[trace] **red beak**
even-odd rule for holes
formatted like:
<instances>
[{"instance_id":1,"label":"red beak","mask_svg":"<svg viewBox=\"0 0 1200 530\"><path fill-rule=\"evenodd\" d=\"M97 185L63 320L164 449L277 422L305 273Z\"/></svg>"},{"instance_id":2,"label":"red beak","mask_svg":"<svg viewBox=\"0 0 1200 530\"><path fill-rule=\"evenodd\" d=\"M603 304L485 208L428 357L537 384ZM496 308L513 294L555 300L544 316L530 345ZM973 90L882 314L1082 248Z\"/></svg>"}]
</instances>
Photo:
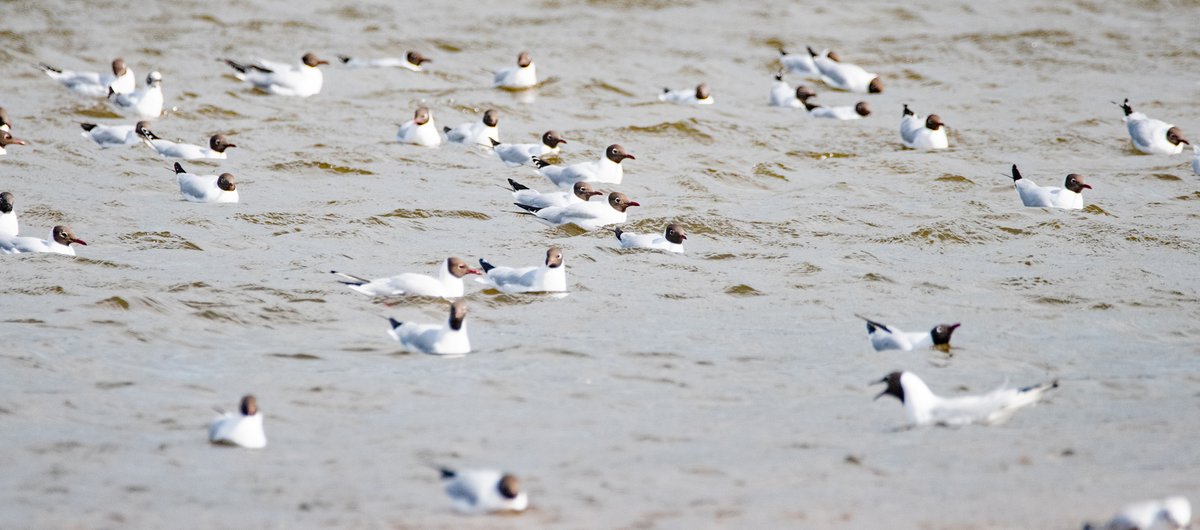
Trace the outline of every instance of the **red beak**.
<instances>
[{"instance_id":1,"label":"red beak","mask_svg":"<svg viewBox=\"0 0 1200 530\"><path fill-rule=\"evenodd\" d=\"M640 206L640 203L630 201L627 206Z\"/></svg>"},{"instance_id":2,"label":"red beak","mask_svg":"<svg viewBox=\"0 0 1200 530\"><path fill-rule=\"evenodd\" d=\"M1088 189L1094 189L1088 184L1083 184L1082 187Z\"/></svg>"},{"instance_id":3,"label":"red beak","mask_svg":"<svg viewBox=\"0 0 1200 530\"><path fill-rule=\"evenodd\" d=\"M78 239L73 239L72 242L73 243L82 245L87 246L87 244L85 241Z\"/></svg>"},{"instance_id":4,"label":"red beak","mask_svg":"<svg viewBox=\"0 0 1200 530\"><path fill-rule=\"evenodd\" d=\"M19 145L26 145L28 144L24 141L19 139L13 138L12 138L10 143L12 144Z\"/></svg>"},{"instance_id":5,"label":"red beak","mask_svg":"<svg viewBox=\"0 0 1200 530\"><path fill-rule=\"evenodd\" d=\"M634 155L630 154L626 154L625 156L624 154L624 158L631 159L635 159L636 161L636 157Z\"/></svg>"},{"instance_id":6,"label":"red beak","mask_svg":"<svg viewBox=\"0 0 1200 530\"><path fill-rule=\"evenodd\" d=\"M682 235L680 236L681 240L686 240L687 238L687 236L686 235Z\"/></svg>"},{"instance_id":7,"label":"red beak","mask_svg":"<svg viewBox=\"0 0 1200 530\"><path fill-rule=\"evenodd\" d=\"M477 269L468 269L468 274L482 275L481 271Z\"/></svg>"}]
</instances>

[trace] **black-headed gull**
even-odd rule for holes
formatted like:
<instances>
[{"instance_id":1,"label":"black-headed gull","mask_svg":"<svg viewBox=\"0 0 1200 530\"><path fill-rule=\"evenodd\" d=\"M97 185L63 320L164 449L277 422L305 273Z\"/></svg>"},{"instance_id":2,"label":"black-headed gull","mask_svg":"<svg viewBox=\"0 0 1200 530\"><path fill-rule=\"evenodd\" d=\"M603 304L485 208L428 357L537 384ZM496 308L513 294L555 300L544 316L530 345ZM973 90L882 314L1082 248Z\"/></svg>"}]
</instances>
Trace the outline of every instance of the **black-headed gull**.
<instances>
[{"instance_id":1,"label":"black-headed gull","mask_svg":"<svg viewBox=\"0 0 1200 530\"><path fill-rule=\"evenodd\" d=\"M509 89L524 89L534 87L537 83L536 67L532 60L531 55L526 50L519 53L516 66L506 68L499 70L494 73L494 86Z\"/></svg>"},{"instance_id":2,"label":"black-headed gull","mask_svg":"<svg viewBox=\"0 0 1200 530\"><path fill-rule=\"evenodd\" d=\"M1102 525L1085 524L1082 530L1183 530L1189 528L1192 516L1191 503L1183 496L1173 496L1162 499L1157 499L1138 502L1125 506L1106 523Z\"/></svg>"},{"instance_id":3,"label":"black-headed gull","mask_svg":"<svg viewBox=\"0 0 1200 530\"><path fill-rule=\"evenodd\" d=\"M245 448L258 449L266 446L267 442L263 426L263 415L257 404L256 396L247 395L242 398L237 412L229 412L218 409L219 415L209 426L209 439L211 443L223 445L231 445Z\"/></svg>"},{"instance_id":4,"label":"black-headed gull","mask_svg":"<svg viewBox=\"0 0 1200 530\"><path fill-rule=\"evenodd\" d=\"M559 133L553 130L549 130L542 135L540 144L508 144L493 140L491 143L494 151L501 161L510 167L514 167L530 163L534 156L542 157L560 152L559 145L568 143Z\"/></svg>"},{"instance_id":5,"label":"black-headed gull","mask_svg":"<svg viewBox=\"0 0 1200 530\"><path fill-rule=\"evenodd\" d=\"M225 63L237 71L235 77L250 83L257 89L270 94L287 96L308 97L320 93L323 83L323 75L318 66L328 63L310 52L303 55L299 64L278 63L264 60L248 63L240 63L225 58Z\"/></svg>"},{"instance_id":6,"label":"black-headed gull","mask_svg":"<svg viewBox=\"0 0 1200 530\"><path fill-rule=\"evenodd\" d=\"M6 109L0 106L0 131L11 131L11 125Z\"/></svg>"},{"instance_id":7,"label":"black-headed gull","mask_svg":"<svg viewBox=\"0 0 1200 530\"><path fill-rule=\"evenodd\" d=\"M8 131L0 131L0 157L7 154L6 148L10 145L27 145L25 141L16 138Z\"/></svg>"},{"instance_id":8,"label":"black-headed gull","mask_svg":"<svg viewBox=\"0 0 1200 530\"><path fill-rule=\"evenodd\" d=\"M113 60L111 64L112 74L102 74L98 72L93 72L62 70L43 63L38 65L49 77L75 93L85 96L98 98L107 96L110 91L120 94L128 94L134 92L136 87L136 78L133 70L127 67L123 59L118 58Z\"/></svg>"},{"instance_id":9,"label":"black-headed gull","mask_svg":"<svg viewBox=\"0 0 1200 530\"><path fill-rule=\"evenodd\" d=\"M661 235L651 234L639 234L623 231L620 226L613 229L621 248L630 249L647 249L662 250L677 253L684 253L683 242L688 238L681 224L675 223L670 223Z\"/></svg>"},{"instance_id":10,"label":"black-headed gull","mask_svg":"<svg viewBox=\"0 0 1200 530\"><path fill-rule=\"evenodd\" d=\"M1126 124L1132 142L1135 148L1144 153L1151 154L1177 154L1182 152L1184 143L1190 145L1189 141L1184 137L1181 130L1175 126L1156 119L1152 119L1140 112L1134 112L1126 98L1120 106L1125 114L1123 119Z\"/></svg>"},{"instance_id":11,"label":"black-headed gull","mask_svg":"<svg viewBox=\"0 0 1200 530\"><path fill-rule=\"evenodd\" d=\"M770 105L778 107L795 108L805 107L804 103L810 98L815 97L816 93L804 85L799 85L793 90L789 83L783 79L782 71L775 74L770 93Z\"/></svg>"},{"instance_id":12,"label":"black-headed gull","mask_svg":"<svg viewBox=\"0 0 1200 530\"><path fill-rule=\"evenodd\" d=\"M208 203L238 203L239 196L234 175L225 172L219 175L196 175L187 173L179 163L175 163L173 169L177 177L178 183L182 197L189 202Z\"/></svg>"},{"instance_id":13,"label":"black-headed gull","mask_svg":"<svg viewBox=\"0 0 1200 530\"><path fill-rule=\"evenodd\" d=\"M605 202L595 201L576 203L567 206L559 207L540 208L517 204L540 222L554 227L572 224L589 231L610 225L624 223L627 219L627 207L640 206L638 202L631 201L624 193L612 192Z\"/></svg>"},{"instance_id":14,"label":"black-headed gull","mask_svg":"<svg viewBox=\"0 0 1200 530\"><path fill-rule=\"evenodd\" d=\"M397 134L397 140L402 143L412 144L427 147L436 147L442 143L441 133L437 128L430 110L426 107L418 107L414 113L413 119L399 126Z\"/></svg>"},{"instance_id":15,"label":"black-headed gull","mask_svg":"<svg viewBox=\"0 0 1200 530\"><path fill-rule=\"evenodd\" d=\"M390 328L388 333L406 350L435 355L462 355L470 353L471 349L465 319L468 312L464 300L456 300L450 304L449 316L445 325L431 324L418 324L401 322L389 317Z\"/></svg>"},{"instance_id":16,"label":"black-headed gull","mask_svg":"<svg viewBox=\"0 0 1200 530\"><path fill-rule=\"evenodd\" d=\"M453 143L491 147L499 140L498 123L498 111L489 108L483 115L480 121L463 123L453 128L445 127L444 131L448 142Z\"/></svg>"},{"instance_id":17,"label":"black-headed gull","mask_svg":"<svg viewBox=\"0 0 1200 530\"><path fill-rule=\"evenodd\" d=\"M813 48L808 49L816 66L820 71L822 81L833 88L858 93L882 93L883 87L881 80L877 74L869 72L855 64L841 62L839 57L835 52L827 50L818 54Z\"/></svg>"},{"instance_id":18,"label":"black-headed gull","mask_svg":"<svg viewBox=\"0 0 1200 530\"><path fill-rule=\"evenodd\" d=\"M0 254L43 253L53 253L71 256L76 256L75 250L70 244L88 245L84 241L77 238L68 226L59 225L52 229L49 239L45 240L39 238L26 236L22 237L7 235L0 235Z\"/></svg>"},{"instance_id":19,"label":"black-headed gull","mask_svg":"<svg viewBox=\"0 0 1200 530\"><path fill-rule=\"evenodd\" d=\"M681 104L712 105L714 101L707 83L701 83L693 89L679 89L673 90L665 87L658 97L659 101Z\"/></svg>"},{"instance_id":20,"label":"black-headed gull","mask_svg":"<svg viewBox=\"0 0 1200 530\"><path fill-rule=\"evenodd\" d=\"M874 399L887 395L895 397L904 405L909 420L915 427L931 424L953 426L976 423L991 425L1005 422L1019 409L1037 402L1046 390L1059 387L1057 381L1021 388L1000 388L986 394L973 396L945 397L936 396L918 376L910 372L896 372L889 374L873 384L886 384L887 388Z\"/></svg>"},{"instance_id":21,"label":"black-headed gull","mask_svg":"<svg viewBox=\"0 0 1200 530\"><path fill-rule=\"evenodd\" d=\"M628 153L618 144L609 145L599 160L595 161L578 163L568 166L551 165L537 157L532 158L540 173L560 187L568 187L577 182L584 181L596 183L603 183L620 184L623 178L623 170L621 162L626 159L636 159L634 155Z\"/></svg>"},{"instance_id":22,"label":"black-headed gull","mask_svg":"<svg viewBox=\"0 0 1200 530\"><path fill-rule=\"evenodd\" d=\"M779 61L788 72L816 78L821 76L821 71L816 65L813 59L814 55L810 53L790 54L783 49L779 49Z\"/></svg>"},{"instance_id":23,"label":"black-headed gull","mask_svg":"<svg viewBox=\"0 0 1200 530\"><path fill-rule=\"evenodd\" d=\"M369 296L424 296L450 298L463 297L464 289L462 278L468 274L481 274L479 270L470 268L465 261L457 257L448 257L439 268L436 277L415 273L403 273L395 276L371 280L334 271L332 273L348 279L342 282L354 290Z\"/></svg>"},{"instance_id":24,"label":"black-headed gull","mask_svg":"<svg viewBox=\"0 0 1200 530\"><path fill-rule=\"evenodd\" d=\"M945 126L938 115L932 114L923 119L910 110L907 104L904 104L900 129L901 138L904 146L913 149L927 150L948 148L948 140Z\"/></svg>"},{"instance_id":25,"label":"black-headed gull","mask_svg":"<svg viewBox=\"0 0 1200 530\"><path fill-rule=\"evenodd\" d=\"M192 144L178 143L163 139L144 126L139 132L144 142L164 158L178 158L186 160L205 159L227 159L226 149L238 146L228 142L224 135L220 134L211 135L208 147Z\"/></svg>"},{"instance_id":26,"label":"black-headed gull","mask_svg":"<svg viewBox=\"0 0 1200 530\"><path fill-rule=\"evenodd\" d=\"M542 208L565 206L576 203L589 201L592 196L604 195L604 192L596 190L587 182L576 182L570 191L540 192L531 189L511 179L508 179L516 203L521 205Z\"/></svg>"},{"instance_id":27,"label":"black-headed gull","mask_svg":"<svg viewBox=\"0 0 1200 530\"><path fill-rule=\"evenodd\" d=\"M951 324L940 324L925 332L905 332L897 328L890 326L859 316L866 321L868 336L875 351L896 350L911 351L919 347L936 347L942 349L948 349L952 334L960 325L959 323Z\"/></svg>"},{"instance_id":28,"label":"black-headed gull","mask_svg":"<svg viewBox=\"0 0 1200 530\"><path fill-rule=\"evenodd\" d=\"M1022 177L1015 164L1012 164L1012 178L1016 189L1024 205L1028 207L1047 207L1069 209L1083 209L1083 198L1082 193L1084 189L1092 189L1091 185L1084 183L1084 176L1073 173L1066 176L1064 188L1045 186L1039 186L1028 179Z\"/></svg>"},{"instance_id":29,"label":"black-headed gull","mask_svg":"<svg viewBox=\"0 0 1200 530\"><path fill-rule=\"evenodd\" d=\"M519 268L495 266L481 258L479 262L484 274L475 280L506 293L550 293L567 291L566 270L561 247L550 247L547 251L543 265Z\"/></svg>"},{"instance_id":30,"label":"black-headed gull","mask_svg":"<svg viewBox=\"0 0 1200 530\"><path fill-rule=\"evenodd\" d=\"M442 481L455 509L464 514L483 514L501 512L520 512L528 508L528 495L520 489L518 479L513 475L493 470L454 470L439 466Z\"/></svg>"},{"instance_id":31,"label":"black-headed gull","mask_svg":"<svg viewBox=\"0 0 1200 530\"><path fill-rule=\"evenodd\" d=\"M124 94L109 90L108 101L116 110L125 115L148 119L156 118L162 115L164 100L161 84L163 79L162 74L157 71L153 71L146 77L146 86L131 93Z\"/></svg>"},{"instance_id":32,"label":"black-headed gull","mask_svg":"<svg viewBox=\"0 0 1200 530\"><path fill-rule=\"evenodd\" d=\"M80 135L93 141L102 148L107 148L136 145L142 143L142 136L138 131L149 128L150 121L140 121L134 125L120 125L110 126L87 123L80 123L83 131Z\"/></svg>"},{"instance_id":33,"label":"black-headed gull","mask_svg":"<svg viewBox=\"0 0 1200 530\"><path fill-rule=\"evenodd\" d=\"M424 56L420 53L415 51L408 51L404 58L397 58L393 57L373 59L368 59L354 58L344 55L337 55L338 59L345 65L350 68L375 68L398 67L407 69L413 71L422 71L422 64L428 62L434 62L429 58Z\"/></svg>"},{"instance_id":34,"label":"black-headed gull","mask_svg":"<svg viewBox=\"0 0 1200 530\"><path fill-rule=\"evenodd\" d=\"M10 192L5 191L0 194L0 236L16 237L19 233L19 225L18 218L15 211L15 200L14 195Z\"/></svg>"},{"instance_id":35,"label":"black-headed gull","mask_svg":"<svg viewBox=\"0 0 1200 530\"><path fill-rule=\"evenodd\" d=\"M861 101L852 106L825 107L805 101L804 104L810 115L817 118L825 118L843 120L856 120L870 115L871 111L869 105L866 101Z\"/></svg>"}]
</instances>

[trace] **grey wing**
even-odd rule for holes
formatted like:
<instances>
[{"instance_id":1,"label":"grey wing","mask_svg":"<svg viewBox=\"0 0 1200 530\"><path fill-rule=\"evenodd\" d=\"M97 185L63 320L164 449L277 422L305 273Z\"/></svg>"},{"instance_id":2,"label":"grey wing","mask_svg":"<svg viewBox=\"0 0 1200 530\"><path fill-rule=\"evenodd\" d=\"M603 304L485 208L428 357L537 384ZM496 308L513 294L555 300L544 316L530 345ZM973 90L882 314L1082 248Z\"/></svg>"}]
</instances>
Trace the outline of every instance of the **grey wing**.
<instances>
[{"instance_id":1,"label":"grey wing","mask_svg":"<svg viewBox=\"0 0 1200 530\"><path fill-rule=\"evenodd\" d=\"M472 506L477 505L479 498L463 480L455 480L446 486L446 493L454 500L464 502Z\"/></svg>"},{"instance_id":2,"label":"grey wing","mask_svg":"<svg viewBox=\"0 0 1200 530\"><path fill-rule=\"evenodd\" d=\"M920 129L924 127L923 122L914 116L907 116L902 119L900 132L903 140L908 143L912 143L916 141Z\"/></svg>"}]
</instances>

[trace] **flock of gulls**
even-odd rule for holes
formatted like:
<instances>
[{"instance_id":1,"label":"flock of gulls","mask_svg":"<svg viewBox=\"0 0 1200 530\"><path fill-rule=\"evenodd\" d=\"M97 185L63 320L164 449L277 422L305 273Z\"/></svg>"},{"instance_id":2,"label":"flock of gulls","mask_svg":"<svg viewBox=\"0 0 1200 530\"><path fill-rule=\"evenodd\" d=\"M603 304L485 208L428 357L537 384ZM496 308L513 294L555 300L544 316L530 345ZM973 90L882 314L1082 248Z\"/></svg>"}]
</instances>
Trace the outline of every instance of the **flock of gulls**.
<instances>
[{"instance_id":1,"label":"flock of gulls","mask_svg":"<svg viewBox=\"0 0 1200 530\"><path fill-rule=\"evenodd\" d=\"M619 247L684 253L685 226L671 221L660 234L636 234L621 229L630 208L640 205L622 192L606 189L622 184L624 161L637 158L614 142L597 159L563 166L548 162L567 142L556 130L547 130L536 144L502 143L496 110L486 110L479 121L439 129L429 108L421 107L397 130L397 142L431 148L449 142L492 151L504 166L533 168L549 182L545 192L510 178L507 187L520 213L549 226L574 225L586 231L610 229ZM563 249L550 246L540 264L522 267L498 266L480 258L478 268L458 257L446 257L432 275L409 273L374 279L333 271L350 289L371 297L435 297L451 300L445 323L421 324L389 319L389 333L405 350L443 356L462 356L472 351L467 332L464 278L471 275L486 288L505 293L550 293L561 297L568 291ZM238 146L217 133L205 145L168 141L151 130L151 120L164 116L163 77L157 70L149 73L140 89L133 71L121 58L111 62L111 74L60 69L44 64L38 65L49 78L84 98L104 98L117 113L140 120L131 125L82 124L82 136L102 148L147 146L166 159L228 159L228 150ZM876 382L886 386L878 397L894 396L903 406L911 426L1001 423L1057 386L1057 381L1018 388L1003 388L981 395L941 397L913 372L895 371ZM843 59L834 51L808 48L807 53L793 54L780 50L778 71L769 92L770 106L803 109L814 118L853 120L871 115L869 102L830 108L813 102L817 92L802 84L792 88L784 77L788 73L819 81L832 89L870 95L883 92L881 77ZM463 470L436 467L455 508L465 513L521 512L529 505L528 497L513 474L487 469ZM308 52L297 64L224 60L237 78L268 94L306 98L321 93L325 61ZM1104 525L1085 525L1090 530L1179 529L1189 526L1192 512L1188 500L1178 496L1129 504ZM54 226L47 239L20 235L13 192L0 193L0 254L47 252L75 256L73 245L87 245L66 226ZM223 412L209 425L210 442L259 449L268 445L256 396L246 395L236 411ZM1134 111L1127 99L1119 104L1134 148L1146 154L1178 155L1189 142L1178 127ZM1084 190L1092 188L1079 173L1066 175L1063 187L1039 186L1021 174L1014 163L1010 172L1019 199L1027 207L1082 209ZM947 349L958 324L940 324L927 331L910 333L864 317L871 346L877 351L931 348ZM204 203L238 203L238 184L233 174L203 175L188 173L178 161L173 167L183 200ZM946 126L937 115L919 116L905 104L900 112L899 141L909 149L934 150L949 147ZM514 65L495 71L492 81L496 88L520 91L538 86L538 74L531 53L522 51ZM367 59L337 56L345 68L400 68L420 72L431 59L415 51L402 58ZM715 97L706 83L691 89L664 89L658 100L683 105L713 105ZM0 107L0 153L26 142L13 136L7 112ZM1200 147L1193 146L1193 171L1200 175Z\"/></svg>"}]
</instances>

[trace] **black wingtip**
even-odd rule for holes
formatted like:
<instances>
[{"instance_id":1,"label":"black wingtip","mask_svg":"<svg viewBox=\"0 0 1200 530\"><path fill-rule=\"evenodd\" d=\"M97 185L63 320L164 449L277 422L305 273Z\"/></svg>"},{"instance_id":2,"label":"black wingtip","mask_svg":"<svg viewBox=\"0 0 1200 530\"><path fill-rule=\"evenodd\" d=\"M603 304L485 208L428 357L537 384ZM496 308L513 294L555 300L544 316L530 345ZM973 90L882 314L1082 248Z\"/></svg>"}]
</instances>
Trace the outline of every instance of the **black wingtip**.
<instances>
[{"instance_id":1,"label":"black wingtip","mask_svg":"<svg viewBox=\"0 0 1200 530\"><path fill-rule=\"evenodd\" d=\"M343 55L338 54L337 57L343 64L350 62L353 59L349 56Z\"/></svg>"},{"instance_id":2,"label":"black wingtip","mask_svg":"<svg viewBox=\"0 0 1200 530\"><path fill-rule=\"evenodd\" d=\"M1133 113L1133 109L1128 104L1129 99L1125 98L1123 102L1120 106L1123 110L1126 117Z\"/></svg>"},{"instance_id":3,"label":"black wingtip","mask_svg":"<svg viewBox=\"0 0 1200 530\"><path fill-rule=\"evenodd\" d=\"M185 173L187 173L186 172L179 162L174 163L174 171L176 174Z\"/></svg>"},{"instance_id":4,"label":"black wingtip","mask_svg":"<svg viewBox=\"0 0 1200 530\"><path fill-rule=\"evenodd\" d=\"M551 165L538 157L534 156L530 158L538 169L541 169Z\"/></svg>"},{"instance_id":5,"label":"black wingtip","mask_svg":"<svg viewBox=\"0 0 1200 530\"><path fill-rule=\"evenodd\" d=\"M391 327L391 329L395 329L403 325L403 322L399 321L394 318L388 316L388 320Z\"/></svg>"},{"instance_id":6,"label":"black wingtip","mask_svg":"<svg viewBox=\"0 0 1200 530\"><path fill-rule=\"evenodd\" d=\"M784 56L788 55L784 48L779 48L778 51L781 57Z\"/></svg>"},{"instance_id":7,"label":"black wingtip","mask_svg":"<svg viewBox=\"0 0 1200 530\"><path fill-rule=\"evenodd\" d=\"M522 204L518 203L512 203L517 206L531 213L535 213L541 210L541 207L536 207Z\"/></svg>"},{"instance_id":8,"label":"black wingtip","mask_svg":"<svg viewBox=\"0 0 1200 530\"><path fill-rule=\"evenodd\" d=\"M489 263L484 259L479 259L479 263L485 274L496 267Z\"/></svg>"},{"instance_id":9,"label":"black wingtip","mask_svg":"<svg viewBox=\"0 0 1200 530\"><path fill-rule=\"evenodd\" d=\"M508 182L515 193L515 191L528 190L529 188L521 184L510 178L509 177Z\"/></svg>"},{"instance_id":10,"label":"black wingtip","mask_svg":"<svg viewBox=\"0 0 1200 530\"><path fill-rule=\"evenodd\" d=\"M816 58L819 54L810 46L806 46L807 51L809 52L810 56Z\"/></svg>"},{"instance_id":11,"label":"black wingtip","mask_svg":"<svg viewBox=\"0 0 1200 530\"><path fill-rule=\"evenodd\" d=\"M501 145L501 142L494 138L490 137L488 137L489 141L490 141L493 148L499 145Z\"/></svg>"},{"instance_id":12,"label":"black wingtip","mask_svg":"<svg viewBox=\"0 0 1200 530\"><path fill-rule=\"evenodd\" d=\"M444 467L437 467L440 474L440 478L445 479L450 479L456 477L456 473L454 470Z\"/></svg>"},{"instance_id":13,"label":"black wingtip","mask_svg":"<svg viewBox=\"0 0 1200 530\"><path fill-rule=\"evenodd\" d=\"M862 316L863 315L855 315L859 318L863 319L866 323L867 329L869 334L874 333L876 329L881 329L889 333L893 332L885 325Z\"/></svg>"},{"instance_id":14,"label":"black wingtip","mask_svg":"<svg viewBox=\"0 0 1200 530\"><path fill-rule=\"evenodd\" d=\"M245 73L247 69L247 65L240 64L230 59L224 59L223 61L229 66L242 73Z\"/></svg>"},{"instance_id":15,"label":"black wingtip","mask_svg":"<svg viewBox=\"0 0 1200 530\"><path fill-rule=\"evenodd\" d=\"M670 88L666 87L663 88L663 93L665 94L670 92L671 90Z\"/></svg>"},{"instance_id":16,"label":"black wingtip","mask_svg":"<svg viewBox=\"0 0 1200 530\"><path fill-rule=\"evenodd\" d=\"M821 107L821 105L813 103L810 103L807 99L801 101L804 105L807 111L812 111L813 109Z\"/></svg>"},{"instance_id":17,"label":"black wingtip","mask_svg":"<svg viewBox=\"0 0 1200 530\"><path fill-rule=\"evenodd\" d=\"M449 127L444 125L443 130L445 133L449 133L452 129Z\"/></svg>"},{"instance_id":18,"label":"black wingtip","mask_svg":"<svg viewBox=\"0 0 1200 530\"><path fill-rule=\"evenodd\" d=\"M61 70L49 65L45 63L38 63L38 66L45 71L49 71L57 73L62 73Z\"/></svg>"},{"instance_id":19,"label":"black wingtip","mask_svg":"<svg viewBox=\"0 0 1200 530\"><path fill-rule=\"evenodd\" d=\"M81 126L84 131L90 131L97 127L97 124L87 123L81 123Z\"/></svg>"},{"instance_id":20,"label":"black wingtip","mask_svg":"<svg viewBox=\"0 0 1200 530\"><path fill-rule=\"evenodd\" d=\"M618 226L613 228L613 231L617 240L621 242L621 237L623 233L622 227Z\"/></svg>"},{"instance_id":21,"label":"black wingtip","mask_svg":"<svg viewBox=\"0 0 1200 530\"><path fill-rule=\"evenodd\" d=\"M1017 164L1013 164L1011 169L1012 171L1012 178L1014 182L1018 180L1022 179L1022 177L1016 165Z\"/></svg>"},{"instance_id":22,"label":"black wingtip","mask_svg":"<svg viewBox=\"0 0 1200 530\"><path fill-rule=\"evenodd\" d=\"M909 109L909 108L907 104L903 104L903 109L902 116L911 116L915 114Z\"/></svg>"}]
</instances>

